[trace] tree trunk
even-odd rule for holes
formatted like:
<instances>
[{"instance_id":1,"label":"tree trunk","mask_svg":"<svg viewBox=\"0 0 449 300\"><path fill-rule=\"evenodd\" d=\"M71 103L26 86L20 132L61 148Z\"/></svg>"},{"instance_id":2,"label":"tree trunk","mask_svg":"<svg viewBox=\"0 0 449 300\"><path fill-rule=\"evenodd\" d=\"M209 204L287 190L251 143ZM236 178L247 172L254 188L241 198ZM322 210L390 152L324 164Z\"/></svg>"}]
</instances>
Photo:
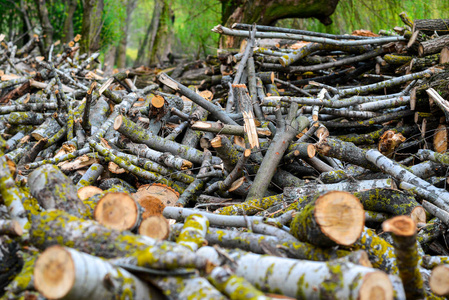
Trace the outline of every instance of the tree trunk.
<instances>
[{"instance_id":1,"label":"tree trunk","mask_svg":"<svg viewBox=\"0 0 449 300\"><path fill-rule=\"evenodd\" d=\"M324 25L330 25L332 22L329 17L334 12L339 0L314 0L310 1L300 0L282 0L278 1L270 0L245 0L241 1L233 0L220 0L222 4L222 24L227 27L231 27L233 23L242 23L251 24L256 23L260 25L272 25L278 20L288 18L307 18L314 17L320 20ZM239 43L239 39L231 37L227 37L221 42L224 42L223 46L230 48L236 47Z\"/></svg>"},{"instance_id":2,"label":"tree trunk","mask_svg":"<svg viewBox=\"0 0 449 300\"><path fill-rule=\"evenodd\" d=\"M104 70L105 76L112 76L115 63L116 63L116 52L118 52L119 48L113 45L110 45L109 48L105 54L104 59Z\"/></svg>"},{"instance_id":3,"label":"tree trunk","mask_svg":"<svg viewBox=\"0 0 449 300\"><path fill-rule=\"evenodd\" d=\"M62 42L64 43L68 43L74 38L73 21L73 17L76 10L77 4L77 0L68 0L68 6L65 21L64 19Z\"/></svg>"},{"instance_id":4,"label":"tree trunk","mask_svg":"<svg viewBox=\"0 0 449 300\"><path fill-rule=\"evenodd\" d=\"M171 9L171 0L158 0L154 2L156 6L154 12L152 22L152 29L150 43L148 49L148 64L159 62L160 64L165 56L170 52L171 46L170 39L172 32L172 27L174 19L174 15Z\"/></svg>"},{"instance_id":5,"label":"tree trunk","mask_svg":"<svg viewBox=\"0 0 449 300\"><path fill-rule=\"evenodd\" d=\"M123 37L120 42L117 48L116 64L119 69L125 68L126 64L126 54L127 42L129 26L131 19L132 12L133 12L137 4L137 0L129 0L127 1L126 12L126 17L125 26L123 30Z\"/></svg>"},{"instance_id":6,"label":"tree trunk","mask_svg":"<svg viewBox=\"0 0 449 300\"><path fill-rule=\"evenodd\" d=\"M100 33L102 26L102 13L104 6L104 0L86 0L84 3L83 16L82 27L81 52L90 54L100 49Z\"/></svg>"},{"instance_id":7,"label":"tree trunk","mask_svg":"<svg viewBox=\"0 0 449 300\"><path fill-rule=\"evenodd\" d=\"M49 14L47 9L45 0L35 0L37 8L38 8L39 17L41 24L44 37L44 45L45 49L49 49L48 48L52 42L53 32L53 28L50 22L49 18Z\"/></svg>"},{"instance_id":8,"label":"tree trunk","mask_svg":"<svg viewBox=\"0 0 449 300\"><path fill-rule=\"evenodd\" d=\"M151 50L147 53L151 53L152 46L154 42L155 37L158 30L162 12L165 3L164 0L157 0L154 2L154 6L152 18L147 30L144 40L141 45L139 49L137 58L134 64L135 68L143 64L148 58L146 51L148 42L150 42L149 48L147 48Z\"/></svg>"}]
</instances>

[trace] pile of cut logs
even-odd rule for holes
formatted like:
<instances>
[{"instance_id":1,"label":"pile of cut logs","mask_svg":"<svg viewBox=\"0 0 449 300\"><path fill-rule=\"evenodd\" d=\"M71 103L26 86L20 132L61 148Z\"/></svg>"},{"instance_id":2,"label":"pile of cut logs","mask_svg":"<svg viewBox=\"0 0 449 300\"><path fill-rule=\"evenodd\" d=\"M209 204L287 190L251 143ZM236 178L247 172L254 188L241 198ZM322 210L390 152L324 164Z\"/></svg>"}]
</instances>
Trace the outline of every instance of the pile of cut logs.
<instances>
[{"instance_id":1,"label":"pile of cut logs","mask_svg":"<svg viewBox=\"0 0 449 300\"><path fill-rule=\"evenodd\" d=\"M221 50L217 56L194 62L178 61L161 72L143 67L106 76L96 68L98 55L79 55L78 37L66 45L54 45L45 53L38 53L38 35L19 48L0 34L0 291L1 299L298 299L442 299L449 294L449 251L446 241L449 218L448 165L449 82L446 67L449 51L448 20L411 20L403 13L404 26L378 35L362 30L344 36L275 27L235 24L232 29L218 26L212 30L233 39L245 38L241 51Z\"/></svg>"}]
</instances>

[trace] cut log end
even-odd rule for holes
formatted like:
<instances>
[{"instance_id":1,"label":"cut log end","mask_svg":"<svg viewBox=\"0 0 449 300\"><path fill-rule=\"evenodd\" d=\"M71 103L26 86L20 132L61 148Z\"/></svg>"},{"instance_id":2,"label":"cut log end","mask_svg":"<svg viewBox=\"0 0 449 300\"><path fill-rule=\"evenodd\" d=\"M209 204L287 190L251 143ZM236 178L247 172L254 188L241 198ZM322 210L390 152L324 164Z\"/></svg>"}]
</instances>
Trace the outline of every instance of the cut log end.
<instances>
[{"instance_id":1,"label":"cut log end","mask_svg":"<svg viewBox=\"0 0 449 300\"><path fill-rule=\"evenodd\" d=\"M437 128L435 135L434 134L433 144L435 152L442 153L446 152L448 149L448 131L445 125L444 124L440 124Z\"/></svg>"},{"instance_id":2,"label":"cut log end","mask_svg":"<svg viewBox=\"0 0 449 300\"><path fill-rule=\"evenodd\" d=\"M165 100L162 96L158 95L155 95L151 100L151 102L152 106L156 108L160 108L164 106L165 102Z\"/></svg>"},{"instance_id":3,"label":"cut log end","mask_svg":"<svg viewBox=\"0 0 449 300\"><path fill-rule=\"evenodd\" d=\"M164 210L165 206L161 200L151 195L145 195L141 197L140 197L138 201L141 206L145 209L145 211L142 215L142 218L147 218L152 215L162 214L163 209Z\"/></svg>"},{"instance_id":4,"label":"cut log end","mask_svg":"<svg viewBox=\"0 0 449 300\"><path fill-rule=\"evenodd\" d=\"M138 221L139 217L139 209L134 199L129 194L121 192L114 192L107 194L100 199L94 211L94 219L106 227L122 231L132 229Z\"/></svg>"},{"instance_id":5,"label":"cut log end","mask_svg":"<svg viewBox=\"0 0 449 300\"><path fill-rule=\"evenodd\" d=\"M440 54L440 58L439 63L442 64L449 62L449 49L448 47L444 47L441 52Z\"/></svg>"},{"instance_id":6,"label":"cut log end","mask_svg":"<svg viewBox=\"0 0 449 300\"><path fill-rule=\"evenodd\" d=\"M325 194L317 199L315 209L315 218L321 230L325 235L338 244L348 246L352 245L360 236L363 230L365 219L365 215L363 207L358 198L348 192L338 191L333 191Z\"/></svg>"},{"instance_id":7,"label":"cut log end","mask_svg":"<svg viewBox=\"0 0 449 300\"><path fill-rule=\"evenodd\" d=\"M368 254L366 251L362 251L360 256L359 259L358 263L359 265L371 268L373 267L371 261L370 262Z\"/></svg>"},{"instance_id":8,"label":"cut log end","mask_svg":"<svg viewBox=\"0 0 449 300\"><path fill-rule=\"evenodd\" d=\"M416 232L416 225L412 218L407 216L397 216L395 217L390 219L386 221L382 224L382 227L385 232L391 232L396 235L399 236L412 236L417 233Z\"/></svg>"},{"instance_id":9,"label":"cut log end","mask_svg":"<svg viewBox=\"0 0 449 300\"><path fill-rule=\"evenodd\" d=\"M160 200L166 206L173 206L177 201L179 197L179 193L177 192L173 189L163 184L154 183L156 184L146 185L142 185L134 195L139 194L139 198L144 196L145 195L150 195ZM135 200L139 201L138 199Z\"/></svg>"},{"instance_id":10,"label":"cut log end","mask_svg":"<svg viewBox=\"0 0 449 300\"><path fill-rule=\"evenodd\" d=\"M231 192L235 191L236 190L241 186L243 185L246 180L245 177L242 177L234 181L231 185L231 186L228 191Z\"/></svg>"},{"instance_id":11,"label":"cut log end","mask_svg":"<svg viewBox=\"0 0 449 300\"><path fill-rule=\"evenodd\" d=\"M315 157L316 153L316 149L314 145L313 144L309 144L307 147L307 154L309 157L310 158Z\"/></svg>"},{"instance_id":12,"label":"cut log end","mask_svg":"<svg viewBox=\"0 0 449 300\"><path fill-rule=\"evenodd\" d=\"M439 296L448 296L449 294L449 267L446 265L441 265L434 268L430 277L429 284L432 291L434 293Z\"/></svg>"},{"instance_id":13,"label":"cut log end","mask_svg":"<svg viewBox=\"0 0 449 300\"><path fill-rule=\"evenodd\" d=\"M34 272L34 284L37 290L45 297L49 299L60 299L67 295L72 288L75 282L75 266L70 254L62 246L52 246L44 251L36 261Z\"/></svg>"},{"instance_id":14,"label":"cut log end","mask_svg":"<svg viewBox=\"0 0 449 300\"><path fill-rule=\"evenodd\" d=\"M139 234L143 235L159 240L163 240L167 238L169 234L169 224L166 218L161 215L153 215L149 216L142 221L139 227Z\"/></svg>"},{"instance_id":15,"label":"cut log end","mask_svg":"<svg viewBox=\"0 0 449 300\"><path fill-rule=\"evenodd\" d=\"M44 136L38 133L34 132L30 134L32 135L31 136L36 140L39 141L44 138L45 138Z\"/></svg>"},{"instance_id":16,"label":"cut log end","mask_svg":"<svg viewBox=\"0 0 449 300\"><path fill-rule=\"evenodd\" d=\"M23 234L23 229L19 222L18 222L14 220L11 223L11 233L16 236L22 236Z\"/></svg>"},{"instance_id":17,"label":"cut log end","mask_svg":"<svg viewBox=\"0 0 449 300\"><path fill-rule=\"evenodd\" d=\"M359 291L359 300L388 300L393 299L394 295L393 291L393 287L389 278L386 273L379 271L369 273L365 276L361 287Z\"/></svg>"},{"instance_id":18,"label":"cut log end","mask_svg":"<svg viewBox=\"0 0 449 300\"><path fill-rule=\"evenodd\" d=\"M212 146L212 147L217 148L222 147L221 138L219 135L217 136L210 141Z\"/></svg>"},{"instance_id":19,"label":"cut log end","mask_svg":"<svg viewBox=\"0 0 449 300\"><path fill-rule=\"evenodd\" d=\"M422 44L419 44L418 49L418 54L421 58L424 54L424 48Z\"/></svg>"},{"instance_id":20,"label":"cut log end","mask_svg":"<svg viewBox=\"0 0 449 300\"><path fill-rule=\"evenodd\" d=\"M97 187L93 186L86 186L80 188L77 193L79 198L83 201L84 201L95 195L100 194L104 191L103 190Z\"/></svg>"},{"instance_id":21,"label":"cut log end","mask_svg":"<svg viewBox=\"0 0 449 300\"><path fill-rule=\"evenodd\" d=\"M202 97L208 101L212 101L213 97L213 93L212 92L208 90L204 90L199 93L201 97Z\"/></svg>"},{"instance_id":22,"label":"cut log end","mask_svg":"<svg viewBox=\"0 0 449 300\"><path fill-rule=\"evenodd\" d=\"M426 213L425 209L421 206L416 206L412 211L410 215L415 224L422 223L426 223Z\"/></svg>"},{"instance_id":23,"label":"cut log end","mask_svg":"<svg viewBox=\"0 0 449 300\"><path fill-rule=\"evenodd\" d=\"M123 117L120 115L115 118L113 128L116 130L118 130L121 126L123 122Z\"/></svg>"},{"instance_id":24,"label":"cut log end","mask_svg":"<svg viewBox=\"0 0 449 300\"><path fill-rule=\"evenodd\" d=\"M185 170L189 169L193 167L193 163L189 161L185 160L182 163L181 170Z\"/></svg>"}]
</instances>

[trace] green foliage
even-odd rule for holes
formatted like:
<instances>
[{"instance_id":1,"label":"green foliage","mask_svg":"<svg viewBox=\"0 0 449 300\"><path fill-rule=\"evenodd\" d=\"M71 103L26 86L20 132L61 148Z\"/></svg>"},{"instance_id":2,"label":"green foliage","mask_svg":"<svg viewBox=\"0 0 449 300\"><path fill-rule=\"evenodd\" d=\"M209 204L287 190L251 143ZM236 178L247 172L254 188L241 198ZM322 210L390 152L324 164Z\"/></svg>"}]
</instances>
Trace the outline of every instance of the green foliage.
<instances>
[{"instance_id":1,"label":"green foliage","mask_svg":"<svg viewBox=\"0 0 449 300\"><path fill-rule=\"evenodd\" d=\"M63 29L64 21L67 15L66 10L67 12L67 4L65 1L55 0L46 0L46 4L49 15L50 22L53 28L53 40L55 41L61 39L63 33Z\"/></svg>"},{"instance_id":2,"label":"green foliage","mask_svg":"<svg viewBox=\"0 0 449 300\"><path fill-rule=\"evenodd\" d=\"M102 48L106 48L106 46L111 45L117 45L122 38L124 34L122 29L125 25L126 13L126 0L104 0L104 8L102 21L103 23L101 34L101 42Z\"/></svg>"},{"instance_id":3,"label":"green foliage","mask_svg":"<svg viewBox=\"0 0 449 300\"><path fill-rule=\"evenodd\" d=\"M215 53L218 46L219 35L212 33L210 29L221 22L221 5L219 1L214 0L210 1L194 0L176 0L174 6L175 22L174 27L175 31L176 43L174 48L175 52L195 54L195 56L200 53L204 56L211 53Z\"/></svg>"},{"instance_id":4,"label":"green foliage","mask_svg":"<svg viewBox=\"0 0 449 300\"><path fill-rule=\"evenodd\" d=\"M329 26L325 26L315 19L307 19L283 20L278 22L277 26L283 26L314 31L340 34L351 33L353 30L362 29L370 30L376 33L383 28L385 30L392 29L396 26L404 26L399 17L399 13L405 11L411 19L442 18L448 18L446 11L449 4L449 0L427 1L401 0L340 0L335 12L331 17L333 24Z\"/></svg>"}]
</instances>

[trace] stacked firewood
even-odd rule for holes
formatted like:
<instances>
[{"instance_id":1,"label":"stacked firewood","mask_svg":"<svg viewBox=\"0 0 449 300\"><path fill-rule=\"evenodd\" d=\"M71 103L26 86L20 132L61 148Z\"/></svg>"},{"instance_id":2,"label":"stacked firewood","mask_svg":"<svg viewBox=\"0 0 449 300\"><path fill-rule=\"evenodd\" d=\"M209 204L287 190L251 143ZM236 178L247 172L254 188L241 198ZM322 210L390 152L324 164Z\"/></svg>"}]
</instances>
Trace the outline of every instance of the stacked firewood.
<instances>
[{"instance_id":1,"label":"stacked firewood","mask_svg":"<svg viewBox=\"0 0 449 300\"><path fill-rule=\"evenodd\" d=\"M410 20L402 13L405 26L395 28L395 34L378 36L364 30L348 35L334 35L275 27L235 24L234 28L215 27L213 31L244 40L241 53L228 49L205 61L179 62L161 72L143 67L106 76L97 67L98 54L79 55L78 37L57 52L53 46L39 57L37 36L20 48L0 36L0 204L0 293L4 299L260 299L282 298L315 299L422 299L448 296L449 254L445 241L449 222L449 193L447 187L449 101L446 64L449 44L445 20Z\"/></svg>"}]
</instances>

